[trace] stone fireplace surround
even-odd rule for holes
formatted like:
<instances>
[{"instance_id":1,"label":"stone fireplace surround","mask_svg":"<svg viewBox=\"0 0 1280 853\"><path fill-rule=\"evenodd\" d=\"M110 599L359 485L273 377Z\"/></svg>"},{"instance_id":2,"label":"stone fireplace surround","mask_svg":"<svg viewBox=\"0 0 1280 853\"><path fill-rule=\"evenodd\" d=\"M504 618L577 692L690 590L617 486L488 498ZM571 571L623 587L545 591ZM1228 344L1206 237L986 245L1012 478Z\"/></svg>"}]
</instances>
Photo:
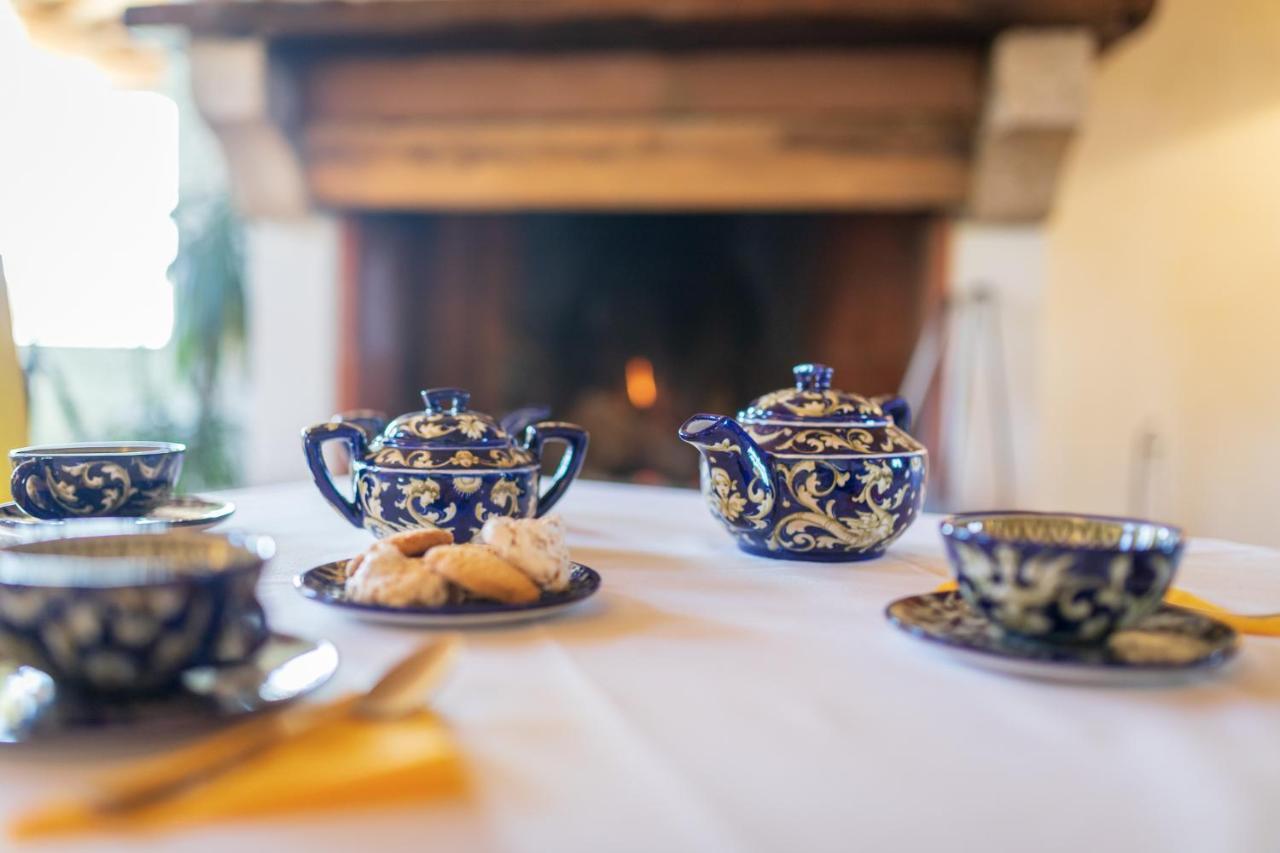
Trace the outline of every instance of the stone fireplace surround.
<instances>
[{"instance_id":1,"label":"stone fireplace surround","mask_svg":"<svg viewBox=\"0 0 1280 853\"><path fill-rule=\"evenodd\" d=\"M947 235L956 219L1032 223L1049 210L1056 171L1083 108L1094 53L1142 21L1151 4L1137 0L1042 0L1020 3L925 0L607 0L384 0L307 2L200 0L130 9L130 24L186 27L197 105L223 144L238 205L250 222L281 229L319 213L336 218L336 359L331 360L334 406L406 410L420 385L464 384L489 411L532 402L553 402L561 416L596 417L601 475L673 477L660 441L640 460L626 448L645 441L635 423L666 436L688 408L727 407L784 382L787 359L820 359L836 365L841 386L874 394L896 390L919 331L947 298ZM651 413L621 408L622 361L634 354L652 359L664 394ZM577 322L549 317L528 328L529 308L556 299ZM692 327L713 336L702 351L687 344Z\"/></svg>"}]
</instances>

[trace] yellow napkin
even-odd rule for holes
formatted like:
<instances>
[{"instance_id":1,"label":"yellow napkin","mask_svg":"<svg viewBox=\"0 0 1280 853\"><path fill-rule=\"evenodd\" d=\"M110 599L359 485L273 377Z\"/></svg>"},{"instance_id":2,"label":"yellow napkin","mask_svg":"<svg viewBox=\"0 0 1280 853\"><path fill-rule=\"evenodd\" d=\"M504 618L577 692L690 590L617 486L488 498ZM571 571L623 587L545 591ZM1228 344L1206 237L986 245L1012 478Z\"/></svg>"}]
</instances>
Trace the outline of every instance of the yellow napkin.
<instances>
[{"instance_id":1,"label":"yellow napkin","mask_svg":"<svg viewBox=\"0 0 1280 853\"><path fill-rule=\"evenodd\" d=\"M238 766L161 802L123 814L109 815L96 812L87 798L51 803L20 816L9 826L12 837L25 839L76 832L107 831L137 832L239 818L376 805L461 796L466 788L462 762L447 729L437 717L425 710L401 720L372 722L336 713L315 727L285 740ZM157 759L146 760L102 780L104 788L140 779L230 747L243 735L237 727Z\"/></svg>"},{"instance_id":2,"label":"yellow napkin","mask_svg":"<svg viewBox=\"0 0 1280 853\"><path fill-rule=\"evenodd\" d=\"M1280 636L1280 614L1259 615L1253 616L1236 614L1181 589L1171 588L1166 594L1164 601L1168 604L1203 613L1229 625L1240 633L1261 636ZM937 592L956 590L956 582L948 581L936 588Z\"/></svg>"}]
</instances>

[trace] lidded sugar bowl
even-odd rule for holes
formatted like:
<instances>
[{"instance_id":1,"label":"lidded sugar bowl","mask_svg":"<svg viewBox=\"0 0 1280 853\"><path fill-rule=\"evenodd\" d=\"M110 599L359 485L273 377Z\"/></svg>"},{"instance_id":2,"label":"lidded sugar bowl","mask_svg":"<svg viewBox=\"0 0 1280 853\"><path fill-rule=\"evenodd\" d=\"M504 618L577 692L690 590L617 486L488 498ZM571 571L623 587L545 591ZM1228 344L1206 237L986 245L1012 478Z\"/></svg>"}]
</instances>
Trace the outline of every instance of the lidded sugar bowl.
<instances>
[{"instance_id":1,"label":"lidded sugar bowl","mask_svg":"<svg viewBox=\"0 0 1280 853\"><path fill-rule=\"evenodd\" d=\"M421 392L426 410L402 415L387 424L376 414L366 410L310 427L302 432L306 458L319 491L352 525L365 528L379 538L403 530L434 526L451 530L457 542L468 542L491 516L529 517L546 513L561 497L581 470L588 442L588 432L575 425L548 420L523 426L519 417L504 418L510 432L490 416L469 410L469 393L460 389L440 388ZM322 454L323 445L334 440L346 443L351 457L353 498L348 498L337 489ZM566 450L546 490L540 494L542 448L549 442L564 442Z\"/></svg>"},{"instance_id":2,"label":"lidded sugar bowl","mask_svg":"<svg viewBox=\"0 0 1280 853\"><path fill-rule=\"evenodd\" d=\"M768 557L807 560L850 561L877 557L912 524L923 503L928 451L909 434L909 408L900 397L881 402L831 388L832 368L819 364L804 364L794 367L795 386L766 394L751 402L735 419L713 414L694 414L680 428L679 437L701 453L701 488L713 515L725 526L743 551Z\"/></svg>"}]
</instances>

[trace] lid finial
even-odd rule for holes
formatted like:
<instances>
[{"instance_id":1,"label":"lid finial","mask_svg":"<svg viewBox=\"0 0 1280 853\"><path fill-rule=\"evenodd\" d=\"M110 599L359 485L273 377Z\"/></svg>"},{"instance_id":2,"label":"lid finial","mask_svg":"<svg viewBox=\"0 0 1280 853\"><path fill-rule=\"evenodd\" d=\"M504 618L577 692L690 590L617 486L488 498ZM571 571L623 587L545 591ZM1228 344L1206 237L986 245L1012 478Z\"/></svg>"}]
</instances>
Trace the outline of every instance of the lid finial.
<instances>
[{"instance_id":1,"label":"lid finial","mask_svg":"<svg viewBox=\"0 0 1280 853\"><path fill-rule=\"evenodd\" d=\"M421 391L421 395L427 412L433 414L438 413L457 414L466 410L469 403L469 391L453 388L440 388Z\"/></svg>"},{"instance_id":2,"label":"lid finial","mask_svg":"<svg viewBox=\"0 0 1280 853\"><path fill-rule=\"evenodd\" d=\"M793 371L797 389L804 391L827 391L830 387L833 374L833 368L819 363L807 363L794 366Z\"/></svg>"}]
</instances>

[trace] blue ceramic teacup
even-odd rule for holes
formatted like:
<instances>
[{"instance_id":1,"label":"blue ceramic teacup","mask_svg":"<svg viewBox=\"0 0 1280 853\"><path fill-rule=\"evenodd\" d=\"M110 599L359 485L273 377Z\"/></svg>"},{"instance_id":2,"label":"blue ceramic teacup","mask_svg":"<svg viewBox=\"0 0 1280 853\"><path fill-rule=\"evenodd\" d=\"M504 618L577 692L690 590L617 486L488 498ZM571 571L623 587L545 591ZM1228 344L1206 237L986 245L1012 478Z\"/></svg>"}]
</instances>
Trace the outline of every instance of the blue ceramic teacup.
<instances>
[{"instance_id":1,"label":"blue ceramic teacup","mask_svg":"<svg viewBox=\"0 0 1280 853\"><path fill-rule=\"evenodd\" d=\"M26 513L36 518L52 520L70 518L144 515L172 494L181 471L185 447L181 444L162 442L124 442L33 446L12 450L9 455L12 465L11 490L14 501Z\"/></svg>"},{"instance_id":2,"label":"blue ceramic teacup","mask_svg":"<svg viewBox=\"0 0 1280 853\"><path fill-rule=\"evenodd\" d=\"M1174 576L1182 551L1182 532L1173 526L1137 519L1085 515L1020 512L959 513L943 520L940 530L964 600L1009 632L1054 642L1095 642L1157 610Z\"/></svg>"},{"instance_id":3,"label":"blue ceramic teacup","mask_svg":"<svg viewBox=\"0 0 1280 853\"><path fill-rule=\"evenodd\" d=\"M104 692L149 692L173 686L183 671L193 667L237 663L250 655L270 636L263 609L256 596L256 585L265 562L274 554L274 543L267 537L166 531L64 537L23 543L0 549L0 651L10 659L39 667L68 685Z\"/></svg>"}]
</instances>

